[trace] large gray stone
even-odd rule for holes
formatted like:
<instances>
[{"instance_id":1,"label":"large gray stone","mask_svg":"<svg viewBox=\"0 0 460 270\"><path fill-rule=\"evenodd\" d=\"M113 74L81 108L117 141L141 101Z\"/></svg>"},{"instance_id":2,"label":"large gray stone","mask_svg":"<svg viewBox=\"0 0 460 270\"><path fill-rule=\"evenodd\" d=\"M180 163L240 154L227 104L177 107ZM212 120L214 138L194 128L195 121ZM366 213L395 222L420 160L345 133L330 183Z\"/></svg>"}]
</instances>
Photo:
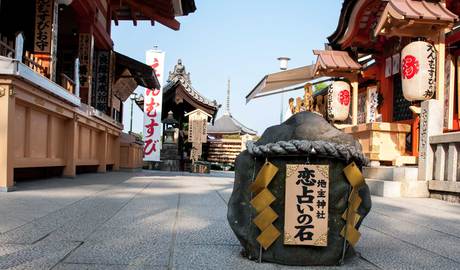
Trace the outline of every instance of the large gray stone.
<instances>
[{"instance_id":1,"label":"large gray stone","mask_svg":"<svg viewBox=\"0 0 460 270\"><path fill-rule=\"evenodd\" d=\"M280 169L269 186L270 191L274 194L277 199L271 206L280 217L273 223L282 234L269 249L263 252L261 260L265 261L289 265L337 265L342 255L344 239L339 234L345 223L340 217L347 207L347 202L350 186L343 172L344 167L348 165L345 161L316 157L310 157L309 162L313 164L326 164L330 166L329 217L328 247L300 246L287 246L283 245L285 183L286 164L302 164L308 162L304 156L285 157L279 156L268 160ZM256 211L250 206L251 194L249 188L254 176L264 163L265 158L255 158L245 151L238 156L236 163L236 172L233 192L228 204L228 220L232 229L236 235L244 249L242 254L252 259L259 259L260 246L256 240L260 233L259 229L251 222L256 215ZM282 124L268 128L256 144L261 145L278 141L299 140L321 140L349 145L361 149L360 143L350 135L344 133L329 124L321 117L313 113L304 112L295 115ZM369 189L366 184L358 191L363 201L358 210L361 217L358 227L371 208L371 201ZM347 256L352 256L355 250L348 247Z\"/></svg>"}]
</instances>

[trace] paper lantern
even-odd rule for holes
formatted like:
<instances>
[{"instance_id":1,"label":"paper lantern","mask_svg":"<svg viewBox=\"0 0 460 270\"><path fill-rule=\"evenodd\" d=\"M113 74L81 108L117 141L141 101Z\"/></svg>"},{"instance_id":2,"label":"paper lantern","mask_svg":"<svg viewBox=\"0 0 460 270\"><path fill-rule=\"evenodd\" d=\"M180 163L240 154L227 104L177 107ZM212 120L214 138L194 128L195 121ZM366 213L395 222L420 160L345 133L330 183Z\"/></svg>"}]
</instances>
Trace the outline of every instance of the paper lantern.
<instances>
[{"instance_id":1,"label":"paper lantern","mask_svg":"<svg viewBox=\"0 0 460 270\"><path fill-rule=\"evenodd\" d=\"M421 41L417 41L409 44L402 50L401 61L401 73L403 94L406 99L410 101L421 100L426 100L432 98L436 88L436 64L437 56L436 51L433 45L427 42Z\"/></svg>"},{"instance_id":2,"label":"paper lantern","mask_svg":"<svg viewBox=\"0 0 460 270\"><path fill-rule=\"evenodd\" d=\"M335 81L330 87L328 91L328 107L327 105L328 118L333 121L343 121L347 119L349 115L349 110L351 99L350 85L344 81Z\"/></svg>"}]
</instances>

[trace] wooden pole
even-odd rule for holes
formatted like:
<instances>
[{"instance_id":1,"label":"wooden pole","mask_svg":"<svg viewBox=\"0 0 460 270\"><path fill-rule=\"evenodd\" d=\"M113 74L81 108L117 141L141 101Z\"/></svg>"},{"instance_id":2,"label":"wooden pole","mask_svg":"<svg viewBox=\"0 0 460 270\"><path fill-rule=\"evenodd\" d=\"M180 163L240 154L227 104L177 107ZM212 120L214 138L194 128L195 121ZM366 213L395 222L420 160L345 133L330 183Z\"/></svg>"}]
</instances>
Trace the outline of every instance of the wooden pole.
<instances>
[{"instance_id":1,"label":"wooden pole","mask_svg":"<svg viewBox=\"0 0 460 270\"><path fill-rule=\"evenodd\" d=\"M456 61L457 73L457 106L457 112L458 114L457 116L460 120L460 57L457 57Z\"/></svg>"},{"instance_id":2,"label":"wooden pole","mask_svg":"<svg viewBox=\"0 0 460 270\"><path fill-rule=\"evenodd\" d=\"M11 86L7 85L0 85L0 191L12 191L14 183L13 179L14 167L14 138L15 98L12 92Z\"/></svg>"},{"instance_id":3,"label":"wooden pole","mask_svg":"<svg viewBox=\"0 0 460 270\"><path fill-rule=\"evenodd\" d=\"M455 93L454 95L455 89L455 71L454 58L452 55L448 55L447 60L448 62L445 64L449 67L447 71L449 72L448 77L448 87L447 92L448 104L448 108L447 113L448 111L447 122L448 120L447 127L450 131L451 130L453 129L454 107Z\"/></svg>"},{"instance_id":4,"label":"wooden pole","mask_svg":"<svg viewBox=\"0 0 460 270\"><path fill-rule=\"evenodd\" d=\"M358 123L358 88L359 90L358 80L357 76L352 80L351 84L352 88L352 125L357 125Z\"/></svg>"},{"instance_id":5,"label":"wooden pole","mask_svg":"<svg viewBox=\"0 0 460 270\"><path fill-rule=\"evenodd\" d=\"M101 173L105 173L106 171L107 164L108 136L107 130L103 130L105 131L100 132L97 142L98 142L98 153L99 165L97 171L97 172ZM117 158L115 155L114 160Z\"/></svg>"},{"instance_id":6,"label":"wooden pole","mask_svg":"<svg viewBox=\"0 0 460 270\"><path fill-rule=\"evenodd\" d=\"M78 118L75 114L74 118L67 120L66 127L66 155L65 153L66 160L66 164L64 168L63 176L68 177L76 177L76 164L78 157L79 132Z\"/></svg>"}]
</instances>

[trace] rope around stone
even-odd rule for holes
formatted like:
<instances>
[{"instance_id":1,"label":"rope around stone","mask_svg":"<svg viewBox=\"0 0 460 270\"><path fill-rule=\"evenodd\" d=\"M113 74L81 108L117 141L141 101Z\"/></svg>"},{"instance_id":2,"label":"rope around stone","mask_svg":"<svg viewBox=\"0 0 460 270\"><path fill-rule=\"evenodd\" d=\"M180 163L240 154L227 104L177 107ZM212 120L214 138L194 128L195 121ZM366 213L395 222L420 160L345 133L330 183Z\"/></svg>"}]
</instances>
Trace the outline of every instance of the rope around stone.
<instances>
[{"instance_id":1,"label":"rope around stone","mask_svg":"<svg viewBox=\"0 0 460 270\"><path fill-rule=\"evenodd\" d=\"M316 156L332 158L344 160L347 162L355 161L361 165L367 165L368 161L361 151L352 146L348 145L324 141L294 140L288 141L279 141L275 143L270 143L263 145L256 145L254 141L248 141L246 144L248 152L253 156L260 157L267 157L289 155L297 155Z\"/></svg>"}]
</instances>

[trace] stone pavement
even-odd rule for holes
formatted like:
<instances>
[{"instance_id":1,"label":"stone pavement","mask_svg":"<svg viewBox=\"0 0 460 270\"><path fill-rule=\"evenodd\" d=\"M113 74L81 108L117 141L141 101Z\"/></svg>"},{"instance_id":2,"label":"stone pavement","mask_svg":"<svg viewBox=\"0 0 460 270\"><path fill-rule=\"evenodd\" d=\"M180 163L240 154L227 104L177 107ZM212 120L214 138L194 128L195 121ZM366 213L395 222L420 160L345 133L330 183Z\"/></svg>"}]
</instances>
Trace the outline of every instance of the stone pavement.
<instances>
[{"instance_id":1,"label":"stone pavement","mask_svg":"<svg viewBox=\"0 0 460 270\"><path fill-rule=\"evenodd\" d=\"M19 183L17 192L0 193L0 269L310 269L314 268L287 267L269 264L257 264L241 257L239 243L228 226L226 219L226 203L232 191L232 175L222 173L209 176L200 176L188 174L177 175L168 173L139 172L135 173L115 173L82 175L74 179L53 179ZM394 199L373 197L373 209L361 229L363 236L356 248L362 256L349 261L342 267L332 267L327 269L460 269L460 206L432 199Z\"/></svg>"}]
</instances>

